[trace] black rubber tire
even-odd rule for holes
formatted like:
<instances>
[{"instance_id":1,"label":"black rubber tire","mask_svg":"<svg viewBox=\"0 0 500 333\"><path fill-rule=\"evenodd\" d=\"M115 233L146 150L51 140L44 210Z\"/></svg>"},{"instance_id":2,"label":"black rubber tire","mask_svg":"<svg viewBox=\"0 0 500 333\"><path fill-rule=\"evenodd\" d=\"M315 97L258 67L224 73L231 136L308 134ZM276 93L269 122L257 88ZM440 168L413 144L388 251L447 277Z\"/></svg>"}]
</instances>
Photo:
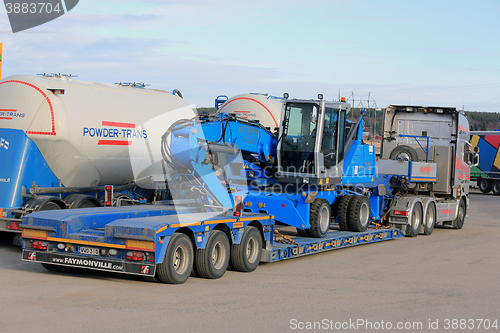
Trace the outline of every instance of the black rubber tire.
<instances>
[{"instance_id":1,"label":"black rubber tire","mask_svg":"<svg viewBox=\"0 0 500 333\"><path fill-rule=\"evenodd\" d=\"M55 265L46 263L41 263L41 264L46 270L51 271L58 271Z\"/></svg>"},{"instance_id":2,"label":"black rubber tire","mask_svg":"<svg viewBox=\"0 0 500 333\"><path fill-rule=\"evenodd\" d=\"M481 192L486 194L490 192L492 188L492 184L490 180L488 179L481 178L477 183L479 188Z\"/></svg>"},{"instance_id":3,"label":"black rubber tire","mask_svg":"<svg viewBox=\"0 0 500 333\"><path fill-rule=\"evenodd\" d=\"M64 199L65 202L69 209L86 208L90 208L101 207L101 205L97 198L93 197L89 195L75 193L68 196Z\"/></svg>"},{"instance_id":4,"label":"black rubber tire","mask_svg":"<svg viewBox=\"0 0 500 333\"><path fill-rule=\"evenodd\" d=\"M231 250L231 263L234 269L241 272L253 272L257 267L259 265L262 253L262 236L259 230L255 227L251 226L247 226L244 230L240 244L233 244Z\"/></svg>"},{"instance_id":5,"label":"black rubber tire","mask_svg":"<svg viewBox=\"0 0 500 333\"><path fill-rule=\"evenodd\" d=\"M434 229L436 218L436 207L434 203L430 203L427 207L426 211L424 215L425 219L423 227L423 234L426 235L431 235Z\"/></svg>"},{"instance_id":6,"label":"black rubber tire","mask_svg":"<svg viewBox=\"0 0 500 333\"><path fill-rule=\"evenodd\" d=\"M403 158L404 160L413 161L418 161L418 155L416 151L412 147L404 145L400 145L402 146L398 146L392 150L389 157L391 160L395 160L399 158Z\"/></svg>"},{"instance_id":7,"label":"black rubber tire","mask_svg":"<svg viewBox=\"0 0 500 333\"><path fill-rule=\"evenodd\" d=\"M321 199L317 198L310 206L310 223L311 227L308 231L309 236L315 238L324 238L328 233L330 225L331 217L331 207L327 199Z\"/></svg>"},{"instance_id":8,"label":"black rubber tire","mask_svg":"<svg viewBox=\"0 0 500 333\"><path fill-rule=\"evenodd\" d=\"M38 211L42 211L57 210L61 209L59 205L57 203L50 201L52 202L47 202L42 205L38 210Z\"/></svg>"},{"instance_id":9,"label":"black rubber tire","mask_svg":"<svg viewBox=\"0 0 500 333\"><path fill-rule=\"evenodd\" d=\"M500 195L500 182L499 180L495 180L494 182L493 180L492 186L492 190L493 194L498 195Z\"/></svg>"},{"instance_id":10,"label":"black rubber tire","mask_svg":"<svg viewBox=\"0 0 500 333\"><path fill-rule=\"evenodd\" d=\"M348 194L343 196L339 199L338 210L337 214L340 230L344 231L348 231L349 229L349 222L348 224L349 216L349 208L351 203L354 196Z\"/></svg>"},{"instance_id":11,"label":"black rubber tire","mask_svg":"<svg viewBox=\"0 0 500 333\"><path fill-rule=\"evenodd\" d=\"M298 236L303 237L309 237L309 234L307 229L305 230L298 228L296 228L298 235Z\"/></svg>"},{"instance_id":12,"label":"black rubber tire","mask_svg":"<svg viewBox=\"0 0 500 333\"><path fill-rule=\"evenodd\" d=\"M181 284L185 282L189 277L193 266L194 256L193 246L189 237L181 233L174 233L170 238L163 263L157 265L157 271L156 276L162 283Z\"/></svg>"},{"instance_id":13,"label":"black rubber tire","mask_svg":"<svg viewBox=\"0 0 500 333\"><path fill-rule=\"evenodd\" d=\"M370 203L368 197L361 195L359 196L354 196L349 205L349 213L348 224L349 230L357 232L362 232L366 231L368 226L370 222L370 218L371 212Z\"/></svg>"},{"instance_id":14,"label":"black rubber tire","mask_svg":"<svg viewBox=\"0 0 500 333\"><path fill-rule=\"evenodd\" d=\"M453 228L458 230L462 228L464 224L465 220L466 211L466 207L465 203L463 199L461 199L459 205L458 212L457 216L455 220L453 220L452 225Z\"/></svg>"},{"instance_id":15,"label":"black rubber tire","mask_svg":"<svg viewBox=\"0 0 500 333\"><path fill-rule=\"evenodd\" d=\"M35 211L44 211L51 210L66 209L66 204L62 200L57 197L53 196L38 196L29 200L23 207L30 209L35 209Z\"/></svg>"},{"instance_id":16,"label":"black rubber tire","mask_svg":"<svg viewBox=\"0 0 500 333\"><path fill-rule=\"evenodd\" d=\"M197 249L195 258L196 272L200 277L212 279L217 279L223 276L227 269L230 258L230 244L228 238L224 232L217 230L213 230L210 235L205 249Z\"/></svg>"},{"instance_id":17,"label":"black rubber tire","mask_svg":"<svg viewBox=\"0 0 500 333\"><path fill-rule=\"evenodd\" d=\"M406 236L411 237L416 237L419 235L420 227L422 223L423 219L423 211L422 206L420 203L416 203L413 208L409 215L409 228L407 231Z\"/></svg>"}]
</instances>

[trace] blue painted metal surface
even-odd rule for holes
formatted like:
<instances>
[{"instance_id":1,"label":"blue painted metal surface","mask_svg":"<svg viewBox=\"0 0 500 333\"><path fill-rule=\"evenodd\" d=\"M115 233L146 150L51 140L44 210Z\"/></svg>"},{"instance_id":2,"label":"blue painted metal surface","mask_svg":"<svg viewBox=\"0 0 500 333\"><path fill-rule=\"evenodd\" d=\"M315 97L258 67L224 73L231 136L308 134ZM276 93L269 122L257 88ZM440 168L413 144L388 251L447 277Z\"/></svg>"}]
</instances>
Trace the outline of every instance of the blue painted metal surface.
<instances>
[{"instance_id":1,"label":"blue painted metal surface","mask_svg":"<svg viewBox=\"0 0 500 333\"><path fill-rule=\"evenodd\" d=\"M232 244L240 244L245 227L251 225L262 231L265 247L260 261L271 262L347 247L383 241L403 237L402 231L390 229L370 229L365 232L360 233L331 230L325 238L319 239L289 235L289 244L283 244L277 239L283 236L275 231L274 221L269 215L244 213L241 217L232 216L232 212L225 214L197 213L188 208L179 210L171 206L131 206L133 207L94 208L38 212L31 214L23 219L23 260L51 264L149 276L155 276L156 265L162 263L171 237L177 231L191 236L195 249L205 248L210 232L215 229L222 230L221 225L229 229ZM126 254L136 250L137 246L147 246L151 244L149 250L139 250L146 255L143 260L135 261L126 258ZM44 250L31 249L31 240L28 230L36 230L35 239L42 239L48 248ZM80 248L94 248L98 250L94 255L81 253ZM109 249L116 249L116 255L111 255ZM58 244L64 244L65 248L58 248Z\"/></svg>"},{"instance_id":2,"label":"blue painted metal surface","mask_svg":"<svg viewBox=\"0 0 500 333\"><path fill-rule=\"evenodd\" d=\"M321 239L304 237L290 237L296 244L282 244L274 242L272 251L265 251L261 261L268 262L274 262L322 252L353 246L373 243L405 237L400 229L369 229L360 233L344 231L330 231L326 237Z\"/></svg>"},{"instance_id":3,"label":"blue painted metal surface","mask_svg":"<svg viewBox=\"0 0 500 333\"><path fill-rule=\"evenodd\" d=\"M55 187L59 186L59 181L50 168L33 141L27 137L23 130L19 130L2 128L0 131L0 136L4 142L8 142L7 146L3 145L0 149L0 160L4 161L0 165L0 208L16 208L21 206L25 200L21 196L21 192L23 185L28 191L34 180L37 185L44 187Z\"/></svg>"}]
</instances>

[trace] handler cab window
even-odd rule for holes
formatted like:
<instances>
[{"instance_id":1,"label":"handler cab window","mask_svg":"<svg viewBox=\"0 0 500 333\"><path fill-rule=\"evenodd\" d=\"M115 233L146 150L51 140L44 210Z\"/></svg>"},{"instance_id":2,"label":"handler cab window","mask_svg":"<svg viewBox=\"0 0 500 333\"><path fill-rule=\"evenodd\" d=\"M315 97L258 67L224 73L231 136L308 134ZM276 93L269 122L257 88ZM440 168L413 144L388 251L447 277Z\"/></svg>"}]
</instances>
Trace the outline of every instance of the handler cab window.
<instances>
[{"instance_id":1,"label":"handler cab window","mask_svg":"<svg viewBox=\"0 0 500 333\"><path fill-rule=\"evenodd\" d=\"M327 108L325 111L325 122L323 134L322 147L321 151L322 151L324 158L324 166L328 168L337 164L337 156L339 161L343 159L345 122L345 110L340 111L340 118L338 109ZM337 149L337 140L338 142L338 152ZM341 121L337 121L339 117Z\"/></svg>"},{"instance_id":2,"label":"handler cab window","mask_svg":"<svg viewBox=\"0 0 500 333\"><path fill-rule=\"evenodd\" d=\"M283 122L283 131L281 149L281 166L284 172L303 173L315 173L314 152L314 146L317 132L318 106L312 103L288 103L285 110L285 116Z\"/></svg>"}]
</instances>

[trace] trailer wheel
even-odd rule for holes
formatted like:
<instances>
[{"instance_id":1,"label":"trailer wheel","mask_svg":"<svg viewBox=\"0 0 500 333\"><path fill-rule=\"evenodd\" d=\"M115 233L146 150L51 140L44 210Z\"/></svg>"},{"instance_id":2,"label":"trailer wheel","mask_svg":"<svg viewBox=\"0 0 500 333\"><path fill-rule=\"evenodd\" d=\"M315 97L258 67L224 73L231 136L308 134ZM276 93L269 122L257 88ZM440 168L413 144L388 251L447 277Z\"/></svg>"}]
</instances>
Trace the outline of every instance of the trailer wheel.
<instances>
[{"instance_id":1,"label":"trailer wheel","mask_svg":"<svg viewBox=\"0 0 500 333\"><path fill-rule=\"evenodd\" d=\"M184 283L189 277L193 264L194 259L193 246L189 237L181 233L174 233L170 238L163 263L157 265L157 277L162 283L180 284Z\"/></svg>"},{"instance_id":2,"label":"trailer wheel","mask_svg":"<svg viewBox=\"0 0 500 333\"><path fill-rule=\"evenodd\" d=\"M406 234L406 236L413 237L417 237L419 233L423 215L422 212L422 206L420 203L416 203L414 206L412 211L410 215L411 220L409 222L409 229Z\"/></svg>"},{"instance_id":3,"label":"trailer wheel","mask_svg":"<svg viewBox=\"0 0 500 333\"><path fill-rule=\"evenodd\" d=\"M328 200L324 199L315 199L315 201L311 204L310 209L310 220L311 228L307 230L310 237L319 238L324 238L327 234L329 230L331 217L331 208Z\"/></svg>"},{"instance_id":4,"label":"trailer wheel","mask_svg":"<svg viewBox=\"0 0 500 333\"><path fill-rule=\"evenodd\" d=\"M370 215L371 211L369 199L363 195L358 196L354 196L349 206L349 213L348 226L351 231L362 232L366 231L370 220Z\"/></svg>"},{"instance_id":5,"label":"trailer wheel","mask_svg":"<svg viewBox=\"0 0 500 333\"><path fill-rule=\"evenodd\" d=\"M262 238L258 229L252 226L247 226L244 230L241 242L240 244L233 244L231 251L231 263L235 270L243 272L251 272L256 269L260 262L262 251Z\"/></svg>"},{"instance_id":6,"label":"trailer wheel","mask_svg":"<svg viewBox=\"0 0 500 333\"><path fill-rule=\"evenodd\" d=\"M486 194L490 192L492 188L492 184L490 180L482 178L478 181L478 186L481 192Z\"/></svg>"},{"instance_id":7,"label":"trailer wheel","mask_svg":"<svg viewBox=\"0 0 500 333\"><path fill-rule=\"evenodd\" d=\"M496 180L492 182L492 188L493 194L498 195L500 195L500 181Z\"/></svg>"},{"instance_id":8,"label":"trailer wheel","mask_svg":"<svg viewBox=\"0 0 500 333\"><path fill-rule=\"evenodd\" d=\"M81 194L72 194L68 196L64 200L66 204L67 206L68 204L68 208L72 209L83 208L90 208L101 207L101 205L97 198L93 197L89 195Z\"/></svg>"},{"instance_id":9,"label":"trailer wheel","mask_svg":"<svg viewBox=\"0 0 500 333\"><path fill-rule=\"evenodd\" d=\"M351 195L345 195L340 198L338 206L338 221L340 229L340 230L344 231L348 231L349 229L349 225L348 221L349 217L349 210L350 204L355 196Z\"/></svg>"},{"instance_id":10,"label":"trailer wheel","mask_svg":"<svg viewBox=\"0 0 500 333\"><path fill-rule=\"evenodd\" d=\"M201 277L213 279L217 279L223 276L227 269L230 257L230 243L225 233L218 230L213 230L210 235L205 249L198 249L195 258L196 272Z\"/></svg>"},{"instance_id":11,"label":"trailer wheel","mask_svg":"<svg viewBox=\"0 0 500 333\"><path fill-rule=\"evenodd\" d=\"M38 196L28 200L24 207L24 208L28 209L32 209L35 211L43 211L51 210L66 209L66 204L61 200L57 197L53 196ZM17 218L21 217L20 212L14 216Z\"/></svg>"},{"instance_id":12,"label":"trailer wheel","mask_svg":"<svg viewBox=\"0 0 500 333\"><path fill-rule=\"evenodd\" d=\"M395 147L390 154L389 158L393 160L412 161L418 161L418 155L417 153L412 147L404 145L403 145Z\"/></svg>"},{"instance_id":13,"label":"trailer wheel","mask_svg":"<svg viewBox=\"0 0 500 333\"><path fill-rule=\"evenodd\" d=\"M456 219L452 221L452 227L455 229L460 229L463 227L465 219L466 209L465 205L464 200L460 200L458 212Z\"/></svg>"},{"instance_id":14,"label":"trailer wheel","mask_svg":"<svg viewBox=\"0 0 500 333\"><path fill-rule=\"evenodd\" d=\"M435 225L436 213L436 208L434 203L430 203L427 207L427 209L424 216L425 216L425 222L423 227L425 236L426 235L431 235L433 231Z\"/></svg>"}]
</instances>

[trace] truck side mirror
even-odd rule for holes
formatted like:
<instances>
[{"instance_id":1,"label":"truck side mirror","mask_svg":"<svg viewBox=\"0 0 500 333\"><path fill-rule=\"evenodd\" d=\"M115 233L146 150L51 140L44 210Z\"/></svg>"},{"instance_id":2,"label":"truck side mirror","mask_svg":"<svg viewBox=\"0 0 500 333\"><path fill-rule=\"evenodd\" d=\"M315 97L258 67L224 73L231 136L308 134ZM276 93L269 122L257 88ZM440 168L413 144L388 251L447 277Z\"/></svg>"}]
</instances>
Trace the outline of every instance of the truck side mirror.
<instances>
[{"instance_id":1,"label":"truck side mirror","mask_svg":"<svg viewBox=\"0 0 500 333\"><path fill-rule=\"evenodd\" d=\"M478 153L474 153L473 158L473 163L474 164L470 165L475 167L479 165L479 155Z\"/></svg>"}]
</instances>

